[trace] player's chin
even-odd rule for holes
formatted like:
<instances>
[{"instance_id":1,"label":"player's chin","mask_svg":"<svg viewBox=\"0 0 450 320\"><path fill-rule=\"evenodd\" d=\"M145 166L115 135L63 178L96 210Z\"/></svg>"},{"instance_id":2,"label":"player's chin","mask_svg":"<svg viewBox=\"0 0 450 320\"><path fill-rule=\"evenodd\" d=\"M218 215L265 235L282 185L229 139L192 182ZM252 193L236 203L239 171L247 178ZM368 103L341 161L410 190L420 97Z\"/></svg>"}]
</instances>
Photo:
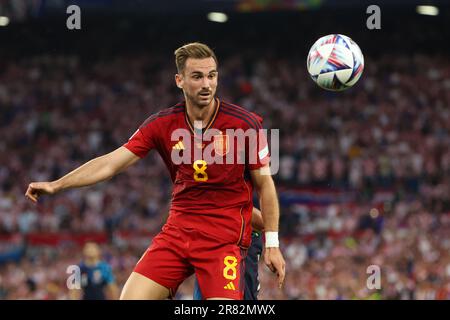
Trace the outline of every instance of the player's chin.
<instances>
[{"instance_id":1,"label":"player's chin","mask_svg":"<svg viewBox=\"0 0 450 320\"><path fill-rule=\"evenodd\" d=\"M198 99L197 100L197 104L200 106L208 106L211 102L213 98L212 95L205 96L199 95Z\"/></svg>"}]
</instances>

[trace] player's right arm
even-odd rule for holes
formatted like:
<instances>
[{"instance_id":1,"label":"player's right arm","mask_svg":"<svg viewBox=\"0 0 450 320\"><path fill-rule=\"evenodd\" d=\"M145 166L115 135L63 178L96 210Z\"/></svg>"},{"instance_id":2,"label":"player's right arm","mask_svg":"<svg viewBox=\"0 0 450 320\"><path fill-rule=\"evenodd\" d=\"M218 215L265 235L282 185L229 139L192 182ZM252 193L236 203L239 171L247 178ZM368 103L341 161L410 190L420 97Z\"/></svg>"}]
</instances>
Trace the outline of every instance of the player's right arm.
<instances>
[{"instance_id":1,"label":"player's right arm","mask_svg":"<svg viewBox=\"0 0 450 320\"><path fill-rule=\"evenodd\" d=\"M26 192L24 195L36 203L40 195L47 194L53 194L67 189L88 186L107 180L130 166L141 158L132 152L125 147L122 146L109 153L91 160L57 180L49 182L34 182L30 183Z\"/></svg>"}]
</instances>

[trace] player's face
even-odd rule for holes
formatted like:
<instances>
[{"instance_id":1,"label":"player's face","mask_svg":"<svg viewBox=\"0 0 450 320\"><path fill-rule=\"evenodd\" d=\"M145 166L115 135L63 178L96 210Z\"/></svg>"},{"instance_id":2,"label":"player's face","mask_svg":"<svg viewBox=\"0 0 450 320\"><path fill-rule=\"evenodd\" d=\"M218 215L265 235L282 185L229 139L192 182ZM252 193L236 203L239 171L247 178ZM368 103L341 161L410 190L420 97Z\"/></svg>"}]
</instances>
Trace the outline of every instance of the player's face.
<instances>
[{"instance_id":1,"label":"player's face","mask_svg":"<svg viewBox=\"0 0 450 320\"><path fill-rule=\"evenodd\" d=\"M205 107L211 104L216 92L218 77L218 73L216 64L214 58L210 57L203 59L196 59L188 58L186 61L185 68L182 74L177 74L176 77L177 86L183 89L187 101L198 107Z\"/></svg>"},{"instance_id":2,"label":"player's face","mask_svg":"<svg viewBox=\"0 0 450 320\"><path fill-rule=\"evenodd\" d=\"M83 254L85 259L98 259L100 255L100 250L97 245L92 243L87 243L89 244L86 244L83 250Z\"/></svg>"}]
</instances>

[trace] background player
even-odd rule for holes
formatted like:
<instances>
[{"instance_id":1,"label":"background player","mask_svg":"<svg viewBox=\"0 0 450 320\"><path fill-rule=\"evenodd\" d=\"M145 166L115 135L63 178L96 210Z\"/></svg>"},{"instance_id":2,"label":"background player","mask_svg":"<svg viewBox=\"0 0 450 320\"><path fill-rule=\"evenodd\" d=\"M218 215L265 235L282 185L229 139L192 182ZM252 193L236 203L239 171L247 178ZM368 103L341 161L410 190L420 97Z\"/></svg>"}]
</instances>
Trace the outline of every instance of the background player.
<instances>
[{"instance_id":1,"label":"background player","mask_svg":"<svg viewBox=\"0 0 450 320\"><path fill-rule=\"evenodd\" d=\"M101 259L101 251L99 246L93 242L88 242L84 245L83 252L83 259L79 266L81 273L81 290L74 289L70 290L70 295L72 299L94 300L117 299L119 296L119 290L117 285L110 265L105 261Z\"/></svg>"}]
</instances>

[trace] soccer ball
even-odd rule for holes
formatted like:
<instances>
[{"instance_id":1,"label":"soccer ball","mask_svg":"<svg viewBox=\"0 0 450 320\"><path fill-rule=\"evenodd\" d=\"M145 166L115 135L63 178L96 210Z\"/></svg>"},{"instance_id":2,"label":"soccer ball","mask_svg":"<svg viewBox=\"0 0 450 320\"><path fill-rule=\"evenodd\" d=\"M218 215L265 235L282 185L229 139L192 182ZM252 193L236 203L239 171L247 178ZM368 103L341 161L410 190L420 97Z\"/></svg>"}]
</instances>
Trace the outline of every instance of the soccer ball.
<instances>
[{"instance_id":1,"label":"soccer ball","mask_svg":"<svg viewBox=\"0 0 450 320\"><path fill-rule=\"evenodd\" d=\"M320 38L314 43L309 52L307 59L307 69L312 79L321 87L327 90L334 91L342 91L354 85L360 77L364 68L364 57L358 45L350 38L344 35L338 34L332 34Z\"/></svg>"}]
</instances>

